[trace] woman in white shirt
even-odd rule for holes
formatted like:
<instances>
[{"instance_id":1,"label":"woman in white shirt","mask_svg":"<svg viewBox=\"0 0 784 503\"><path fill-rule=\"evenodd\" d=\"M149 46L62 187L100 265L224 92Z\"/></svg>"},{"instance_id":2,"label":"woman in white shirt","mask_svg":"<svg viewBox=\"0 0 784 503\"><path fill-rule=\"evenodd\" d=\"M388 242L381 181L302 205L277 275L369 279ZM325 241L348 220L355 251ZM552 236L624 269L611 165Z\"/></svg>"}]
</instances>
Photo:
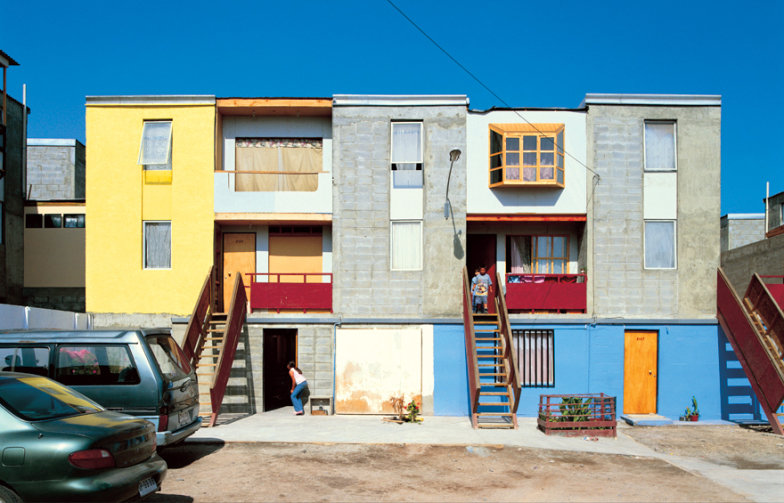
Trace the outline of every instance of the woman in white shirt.
<instances>
[{"instance_id":1,"label":"woman in white shirt","mask_svg":"<svg viewBox=\"0 0 784 503\"><path fill-rule=\"evenodd\" d=\"M302 401L300 396L307 386L307 381L299 368L295 366L295 362L291 361L287 366L292 383L291 390L291 400L294 407L294 415L303 415L304 413Z\"/></svg>"}]
</instances>

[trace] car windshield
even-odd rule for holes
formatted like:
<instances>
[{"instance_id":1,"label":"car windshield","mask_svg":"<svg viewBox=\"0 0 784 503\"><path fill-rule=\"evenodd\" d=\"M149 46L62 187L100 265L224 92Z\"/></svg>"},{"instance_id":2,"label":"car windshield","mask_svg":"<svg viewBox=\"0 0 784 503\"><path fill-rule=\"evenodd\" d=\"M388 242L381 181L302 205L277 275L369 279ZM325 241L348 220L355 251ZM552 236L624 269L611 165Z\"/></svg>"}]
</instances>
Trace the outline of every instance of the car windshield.
<instances>
[{"instance_id":1,"label":"car windshield","mask_svg":"<svg viewBox=\"0 0 784 503\"><path fill-rule=\"evenodd\" d=\"M76 415L100 412L104 408L82 395L56 382L44 377L0 377L0 401L10 412L23 419L31 421L47 420Z\"/></svg>"},{"instance_id":2,"label":"car windshield","mask_svg":"<svg viewBox=\"0 0 784 503\"><path fill-rule=\"evenodd\" d=\"M170 336L163 335L147 336L147 341L158 364L163 375L172 380L178 380L187 377L190 372L190 367L178 345Z\"/></svg>"}]
</instances>

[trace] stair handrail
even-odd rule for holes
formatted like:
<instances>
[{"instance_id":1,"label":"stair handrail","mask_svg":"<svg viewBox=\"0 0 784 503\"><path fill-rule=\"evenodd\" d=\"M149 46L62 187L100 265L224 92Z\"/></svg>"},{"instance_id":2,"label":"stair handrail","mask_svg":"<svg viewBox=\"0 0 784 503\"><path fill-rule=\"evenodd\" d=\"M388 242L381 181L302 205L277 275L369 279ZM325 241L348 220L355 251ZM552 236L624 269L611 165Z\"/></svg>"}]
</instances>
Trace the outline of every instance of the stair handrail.
<instances>
[{"instance_id":1,"label":"stair handrail","mask_svg":"<svg viewBox=\"0 0 784 503\"><path fill-rule=\"evenodd\" d=\"M763 341L743 303L721 267L717 271L717 318L724 333L730 343L767 418L775 433L784 435L784 430L776 414L784 399L784 378L777 366L772 364L770 353L765 348ZM771 365L766 367L765 362Z\"/></svg>"},{"instance_id":2,"label":"stair handrail","mask_svg":"<svg viewBox=\"0 0 784 503\"><path fill-rule=\"evenodd\" d=\"M185 358L190 364L192 368L195 367L196 359L198 355L197 349L206 335L206 324L212 308L213 290L213 280L215 268L213 264L210 268L204 283L199 293L192 313L188 322L183 340L182 348Z\"/></svg>"},{"instance_id":3,"label":"stair handrail","mask_svg":"<svg viewBox=\"0 0 784 503\"><path fill-rule=\"evenodd\" d=\"M471 292L469 284L467 268L465 266L462 271L463 281L463 314L466 354L468 369L469 393L471 420L473 428L478 428L478 423L477 416L480 390L481 386L478 369L478 364L476 352L476 342L473 318Z\"/></svg>"},{"instance_id":4,"label":"stair handrail","mask_svg":"<svg viewBox=\"0 0 784 503\"><path fill-rule=\"evenodd\" d=\"M757 273L754 273L745 293L744 300L750 308L757 314L767 330L768 335L772 338L778 349L778 358L784 357L784 313L765 284Z\"/></svg>"},{"instance_id":5,"label":"stair handrail","mask_svg":"<svg viewBox=\"0 0 784 503\"><path fill-rule=\"evenodd\" d=\"M497 285L495 298L496 302L496 307L499 317L499 329L504 341L504 357L508 364L509 382L512 388L514 399L513 407L510 411L516 414L521 396L521 386L519 376L517 361L517 356L514 348L511 325L509 321L508 311L505 299L502 280L500 272L496 272L496 277Z\"/></svg>"},{"instance_id":6,"label":"stair handrail","mask_svg":"<svg viewBox=\"0 0 784 503\"><path fill-rule=\"evenodd\" d=\"M234 287L232 294L230 307L227 313L226 327L214 375L210 385L210 392L212 412L210 426L213 426L219 412L231 371L240 334L247 315L247 298L241 272L236 272Z\"/></svg>"}]
</instances>

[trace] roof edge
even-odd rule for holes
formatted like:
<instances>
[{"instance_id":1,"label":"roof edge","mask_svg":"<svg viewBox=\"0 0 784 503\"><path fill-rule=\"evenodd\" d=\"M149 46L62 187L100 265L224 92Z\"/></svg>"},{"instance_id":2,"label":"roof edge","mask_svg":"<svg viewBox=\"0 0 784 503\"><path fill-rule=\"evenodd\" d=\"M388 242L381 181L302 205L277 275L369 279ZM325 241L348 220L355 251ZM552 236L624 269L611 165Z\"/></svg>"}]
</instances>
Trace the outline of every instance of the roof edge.
<instances>
[{"instance_id":1,"label":"roof edge","mask_svg":"<svg viewBox=\"0 0 784 503\"><path fill-rule=\"evenodd\" d=\"M342 94L335 94L333 97L333 106L463 106L467 107L470 104L467 95L380 95L370 94L366 95Z\"/></svg>"},{"instance_id":2,"label":"roof edge","mask_svg":"<svg viewBox=\"0 0 784 503\"><path fill-rule=\"evenodd\" d=\"M749 220L764 219L765 215L764 213L727 213L721 217L730 220Z\"/></svg>"},{"instance_id":3,"label":"roof edge","mask_svg":"<svg viewBox=\"0 0 784 503\"><path fill-rule=\"evenodd\" d=\"M188 105L214 105L216 101L214 95L110 95L106 96L85 96L86 105L126 105L149 104L165 104Z\"/></svg>"},{"instance_id":4,"label":"roof edge","mask_svg":"<svg viewBox=\"0 0 784 503\"><path fill-rule=\"evenodd\" d=\"M587 93L580 105L581 108L587 105L646 105L669 106L721 106L721 95L660 94L627 94L605 93Z\"/></svg>"},{"instance_id":5,"label":"roof edge","mask_svg":"<svg viewBox=\"0 0 784 503\"><path fill-rule=\"evenodd\" d=\"M44 138L27 138L27 146L74 146L82 143L77 139L70 138L68 139Z\"/></svg>"}]
</instances>

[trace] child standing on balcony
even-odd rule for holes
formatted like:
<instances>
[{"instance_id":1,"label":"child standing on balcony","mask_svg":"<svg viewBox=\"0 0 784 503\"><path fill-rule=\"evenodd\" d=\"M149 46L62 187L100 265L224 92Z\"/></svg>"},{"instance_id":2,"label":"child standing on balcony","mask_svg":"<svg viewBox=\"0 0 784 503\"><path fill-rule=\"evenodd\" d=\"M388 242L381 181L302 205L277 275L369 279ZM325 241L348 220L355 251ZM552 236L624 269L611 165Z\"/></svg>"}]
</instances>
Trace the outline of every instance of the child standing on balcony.
<instances>
[{"instance_id":1,"label":"child standing on balcony","mask_svg":"<svg viewBox=\"0 0 784 503\"><path fill-rule=\"evenodd\" d=\"M307 381L299 368L295 366L295 362L291 361L287 366L292 383L291 390L291 400L294 407L294 415L303 415L304 413L303 404L300 396L307 387Z\"/></svg>"},{"instance_id":2,"label":"child standing on balcony","mask_svg":"<svg viewBox=\"0 0 784 503\"><path fill-rule=\"evenodd\" d=\"M492 281L490 277L486 272L485 267L480 267L478 276L475 276L476 284L476 292L479 302L482 306L481 312L486 313L488 312L487 308L488 294L492 286Z\"/></svg>"}]
</instances>

